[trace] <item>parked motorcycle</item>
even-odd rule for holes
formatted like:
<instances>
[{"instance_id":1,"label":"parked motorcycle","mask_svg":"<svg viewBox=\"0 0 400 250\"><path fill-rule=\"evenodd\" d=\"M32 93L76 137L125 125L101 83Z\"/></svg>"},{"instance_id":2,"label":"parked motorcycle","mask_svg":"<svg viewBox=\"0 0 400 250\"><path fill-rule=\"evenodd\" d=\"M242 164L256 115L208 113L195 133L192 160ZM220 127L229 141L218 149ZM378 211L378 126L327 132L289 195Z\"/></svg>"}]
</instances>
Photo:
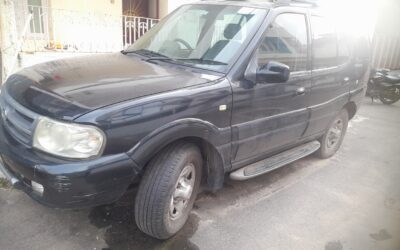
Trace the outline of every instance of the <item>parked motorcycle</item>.
<instances>
[{"instance_id":1,"label":"parked motorcycle","mask_svg":"<svg viewBox=\"0 0 400 250\"><path fill-rule=\"evenodd\" d=\"M377 69L371 71L371 75L368 83L366 95L372 97L372 102L374 98L379 98L383 104L389 105L394 103L400 100L400 73L393 73L386 69Z\"/></svg>"}]
</instances>

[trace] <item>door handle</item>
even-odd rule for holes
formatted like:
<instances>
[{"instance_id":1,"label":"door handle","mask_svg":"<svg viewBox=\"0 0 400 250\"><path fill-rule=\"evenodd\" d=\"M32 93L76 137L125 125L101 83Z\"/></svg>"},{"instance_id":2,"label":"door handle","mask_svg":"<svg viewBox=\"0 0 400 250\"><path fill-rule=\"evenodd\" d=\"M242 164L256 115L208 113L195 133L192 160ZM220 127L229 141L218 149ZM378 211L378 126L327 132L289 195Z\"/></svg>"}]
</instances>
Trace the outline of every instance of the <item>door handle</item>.
<instances>
[{"instance_id":1,"label":"door handle","mask_svg":"<svg viewBox=\"0 0 400 250\"><path fill-rule=\"evenodd\" d=\"M297 89L295 95L297 96L306 94L305 93L305 87L301 87Z\"/></svg>"},{"instance_id":2,"label":"door handle","mask_svg":"<svg viewBox=\"0 0 400 250\"><path fill-rule=\"evenodd\" d=\"M343 81L345 84L349 82L350 80L350 78L348 77L344 77Z\"/></svg>"}]
</instances>

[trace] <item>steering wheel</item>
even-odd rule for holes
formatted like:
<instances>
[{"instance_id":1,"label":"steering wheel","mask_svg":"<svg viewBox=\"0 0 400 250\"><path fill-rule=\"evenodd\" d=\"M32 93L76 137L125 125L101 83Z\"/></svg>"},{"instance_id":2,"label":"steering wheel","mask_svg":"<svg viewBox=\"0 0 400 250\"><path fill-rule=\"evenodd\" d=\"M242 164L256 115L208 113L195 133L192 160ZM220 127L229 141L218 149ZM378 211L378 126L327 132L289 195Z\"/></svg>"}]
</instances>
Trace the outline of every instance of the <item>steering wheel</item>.
<instances>
[{"instance_id":1,"label":"steering wheel","mask_svg":"<svg viewBox=\"0 0 400 250\"><path fill-rule=\"evenodd\" d=\"M183 39L177 38L172 41L179 43L180 43L186 47L187 49L192 50L193 50L193 49L188 42L184 41Z\"/></svg>"}]
</instances>

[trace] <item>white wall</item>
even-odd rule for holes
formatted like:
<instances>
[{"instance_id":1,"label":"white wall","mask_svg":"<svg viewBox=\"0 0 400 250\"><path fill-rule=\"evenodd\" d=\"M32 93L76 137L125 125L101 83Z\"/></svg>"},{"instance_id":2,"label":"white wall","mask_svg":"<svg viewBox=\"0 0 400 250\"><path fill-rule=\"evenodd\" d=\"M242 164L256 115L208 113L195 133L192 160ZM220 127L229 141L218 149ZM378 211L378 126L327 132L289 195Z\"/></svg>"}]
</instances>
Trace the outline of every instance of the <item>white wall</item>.
<instances>
[{"instance_id":1,"label":"white wall","mask_svg":"<svg viewBox=\"0 0 400 250\"><path fill-rule=\"evenodd\" d=\"M16 56L17 46L16 46L18 38L17 37L15 18L14 5L14 1L8 0L1 0L0 3L0 61L0 86L5 79L13 70L16 60Z\"/></svg>"},{"instance_id":2,"label":"white wall","mask_svg":"<svg viewBox=\"0 0 400 250\"><path fill-rule=\"evenodd\" d=\"M42 32L32 32L29 27L23 44L22 51L27 52L40 51L44 51L48 48L57 49L69 48L83 52L101 52L118 51L123 47L122 42L122 0L78 0L71 1L63 0L42 0L42 7L33 7L37 10L40 8L42 13ZM15 9L18 32L20 35L27 21L29 10L26 0L15 0Z\"/></svg>"}]
</instances>

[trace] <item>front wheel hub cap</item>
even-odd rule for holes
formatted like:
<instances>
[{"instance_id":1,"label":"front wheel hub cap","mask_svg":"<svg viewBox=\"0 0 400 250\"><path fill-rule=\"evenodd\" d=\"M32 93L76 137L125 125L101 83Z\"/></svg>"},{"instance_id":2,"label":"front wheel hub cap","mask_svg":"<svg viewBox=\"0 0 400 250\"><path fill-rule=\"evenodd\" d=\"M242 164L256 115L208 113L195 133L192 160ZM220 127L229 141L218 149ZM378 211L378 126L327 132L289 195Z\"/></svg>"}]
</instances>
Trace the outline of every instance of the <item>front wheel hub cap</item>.
<instances>
[{"instance_id":1,"label":"front wheel hub cap","mask_svg":"<svg viewBox=\"0 0 400 250\"><path fill-rule=\"evenodd\" d=\"M171 198L169 215L172 220L175 220L181 217L187 207L192 195L195 183L195 167L192 163L188 163L182 170L179 176L173 192Z\"/></svg>"}]
</instances>

